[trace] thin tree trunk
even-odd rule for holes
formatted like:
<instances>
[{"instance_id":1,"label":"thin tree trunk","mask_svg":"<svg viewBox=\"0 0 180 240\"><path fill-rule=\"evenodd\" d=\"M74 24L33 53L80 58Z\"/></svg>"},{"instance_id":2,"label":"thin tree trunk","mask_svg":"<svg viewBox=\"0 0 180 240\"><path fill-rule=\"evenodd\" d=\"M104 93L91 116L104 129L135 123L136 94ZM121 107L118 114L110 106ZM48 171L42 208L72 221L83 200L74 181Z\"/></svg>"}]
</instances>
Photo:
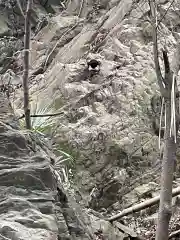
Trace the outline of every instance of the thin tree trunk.
<instances>
[{"instance_id":1,"label":"thin tree trunk","mask_svg":"<svg viewBox=\"0 0 180 240\"><path fill-rule=\"evenodd\" d=\"M25 26L24 45L24 68L23 79L24 97L24 110L26 126L27 129L31 129L30 111L29 104L29 88L28 84L29 70L29 58L30 40L31 28L30 19L32 7L32 0L28 0L26 12L25 19Z\"/></svg>"},{"instance_id":2,"label":"thin tree trunk","mask_svg":"<svg viewBox=\"0 0 180 240\"><path fill-rule=\"evenodd\" d=\"M159 216L156 233L156 240L168 240L168 236L169 222L171 217L172 211L172 186L174 169L174 165L176 158L176 144L173 136L170 136L171 116L171 104L170 99L167 99L165 103L166 121L166 125L164 141L164 152L162 164L161 183L160 201L159 210Z\"/></svg>"},{"instance_id":3,"label":"thin tree trunk","mask_svg":"<svg viewBox=\"0 0 180 240\"><path fill-rule=\"evenodd\" d=\"M171 217L172 211L172 187L174 168L176 157L176 142L174 137L179 126L178 122L176 122L177 127L176 131L173 124L171 126L171 118L173 117L178 110L177 105L176 93L174 97L174 87L176 90L176 87L172 84L174 84L173 80L175 80L171 70L167 53L166 46L163 52L163 56L165 72L164 77L162 77L159 61L158 53L157 32L158 25L157 16L157 7L156 0L149 0L149 4L151 12L152 28L153 47L154 53L154 59L157 78L160 89L161 94L165 101L165 119L166 123L164 139L164 151L162 164L161 183L160 201L159 210L159 216L156 233L156 240L168 240L168 236L169 222ZM174 133L170 137L170 130ZM172 109L174 111L170 111L173 106L176 109ZM170 99L174 98L176 99Z\"/></svg>"}]
</instances>

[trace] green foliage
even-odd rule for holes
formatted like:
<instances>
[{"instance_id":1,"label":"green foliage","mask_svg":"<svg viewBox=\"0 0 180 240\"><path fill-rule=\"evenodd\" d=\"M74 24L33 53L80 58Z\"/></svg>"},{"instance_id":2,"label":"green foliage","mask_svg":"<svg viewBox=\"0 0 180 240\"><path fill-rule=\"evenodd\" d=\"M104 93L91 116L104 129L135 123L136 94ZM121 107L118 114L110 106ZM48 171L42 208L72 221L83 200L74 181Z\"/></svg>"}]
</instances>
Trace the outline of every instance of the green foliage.
<instances>
[{"instance_id":1,"label":"green foliage","mask_svg":"<svg viewBox=\"0 0 180 240\"><path fill-rule=\"evenodd\" d=\"M72 156L72 155L62 150L61 151L61 146L58 145L57 147L56 145L54 149L57 156L54 166L56 170L60 173L61 177L63 180L63 182L70 183L71 179L74 177L75 167L75 160Z\"/></svg>"},{"instance_id":2,"label":"green foliage","mask_svg":"<svg viewBox=\"0 0 180 240\"><path fill-rule=\"evenodd\" d=\"M69 141L64 141L60 143L59 147L57 147L57 150L68 153L70 155L71 155L74 160L76 160L80 158L80 154L79 151L78 151L72 147L70 145L68 142Z\"/></svg>"},{"instance_id":3,"label":"green foliage","mask_svg":"<svg viewBox=\"0 0 180 240\"><path fill-rule=\"evenodd\" d=\"M31 117L31 123L32 129L30 130L35 131L44 134L49 134L52 132L55 125L55 122L54 117L45 117L41 116L43 117ZM31 105L31 115L41 115L50 114L54 113L52 104L46 103L48 102L44 101L39 102L37 98L37 100L36 103L32 104ZM25 119L21 119L20 122L21 129L22 128L24 128L25 124Z\"/></svg>"},{"instance_id":4,"label":"green foliage","mask_svg":"<svg viewBox=\"0 0 180 240\"><path fill-rule=\"evenodd\" d=\"M80 158L80 154L76 149L72 148L68 142L69 141L65 141L60 143L54 147L55 154L61 156L56 160L55 167L56 169L62 172L62 167L65 170L63 176L65 173L67 177L68 176L69 181L70 181L75 178L74 177L76 172L76 163L79 158Z\"/></svg>"},{"instance_id":5,"label":"green foliage","mask_svg":"<svg viewBox=\"0 0 180 240\"><path fill-rule=\"evenodd\" d=\"M56 144L53 149L57 157L54 164L55 169L59 172L64 182L68 182L73 176L73 171L75 168L75 160L77 156L77 153L71 147L70 149L69 145L67 141L62 143L62 145ZM47 135L52 136L57 127L57 121L56 117L51 116L53 117L31 117L31 123L32 129L30 130L37 132L42 135ZM54 106L55 108L54 103L52 104L47 103L47 101L42 101L38 102L38 99L35 104L31 104L31 115L45 115L55 113ZM25 126L25 120L21 118L20 123L22 127ZM61 107L61 103L59 99L59 103ZM57 110L58 108L56 104Z\"/></svg>"},{"instance_id":6,"label":"green foliage","mask_svg":"<svg viewBox=\"0 0 180 240\"><path fill-rule=\"evenodd\" d=\"M52 128L54 124L53 117L33 117L32 119L31 117L31 122L32 128L33 130L45 133L48 133ZM40 105L37 101L35 108L31 107L31 115L40 115L51 114L53 113L53 109L52 104L46 103L43 106L42 102Z\"/></svg>"},{"instance_id":7,"label":"green foliage","mask_svg":"<svg viewBox=\"0 0 180 240\"><path fill-rule=\"evenodd\" d=\"M62 163L60 164L64 163L68 163L69 166L72 167L74 166L74 159L70 154L59 149L56 149L56 150L59 154L59 155L63 157L60 159L59 158L59 163Z\"/></svg>"}]
</instances>

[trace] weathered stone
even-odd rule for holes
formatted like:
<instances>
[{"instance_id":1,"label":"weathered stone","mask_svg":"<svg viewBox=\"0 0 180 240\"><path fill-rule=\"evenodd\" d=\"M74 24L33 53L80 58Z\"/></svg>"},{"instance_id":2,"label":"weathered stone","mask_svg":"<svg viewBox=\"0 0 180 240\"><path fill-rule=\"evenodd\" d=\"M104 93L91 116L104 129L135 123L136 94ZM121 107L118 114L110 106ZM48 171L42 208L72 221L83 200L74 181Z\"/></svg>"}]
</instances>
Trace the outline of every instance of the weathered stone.
<instances>
[{"instance_id":1,"label":"weathered stone","mask_svg":"<svg viewBox=\"0 0 180 240\"><path fill-rule=\"evenodd\" d=\"M84 239L89 239L87 234L91 231L86 232L88 223L83 223L83 215L81 209L81 216L78 212L78 217L76 210L79 212L78 205L73 203L73 200L68 199L68 198L55 174L55 170L51 164L51 158L55 157L50 150L46 138L46 143L42 136L31 132L16 130L7 124L12 121L13 116L13 112L9 102L1 92L0 97L0 103L2 107L0 109L0 157L1 161L0 166L0 239L26 239L39 240L52 239L56 240L59 239L70 240L73 235L75 234L77 240Z\"/></svg>"},{"instance_id":2,"label":"weathered stone","mask_svg":"<svg viewBox=\"0 0 180 240\"><path fill-rule=\"evenodd\" d=\"M155 191L158 185L156 183L150 182L151 183L141 185L141 186L135 188L134 190L138 196L139 197L144 197L149 196L147 195L153 192L151 191Z\"/></svg>"},{"instance_id":3,"label":"weathered stone","mask_svg":"<svg viewBox=\"0 0 180 240\"><path fill-rule=\"evenodd\" d=\"M6 36L10 35L11 31L9 27L8 28L7 19L5 17L4 18L2 14L0 17L0 37L2 37L6 35Z\"/></svg>"},{"instance_id":4,"label":"weathered stone","mask_svg":"<svg viewBox=\"0 0 180 240\"><path fill-rule=\"evenodd\" d=\"M50 170L48 158L39 158L37 153L28 143L27 139L23 134L7 126L1 122L0 124L4 129L0 136L1 146L0 150L1 160L1 164L0 177L1 181L0 185L1 193L0 197L1 201L0 206L0 231L2 236L19 239L28 239L31 235L31 239L49 239L53 236L57 240L58 230L55 215L53 202L54 196L53 192L55 188L55 182L51 170ZM46 203L50 206L48 210L40 205ZM36 203L38 203L38 207L37 209ZM40 230L35 230L39 228Z\"/></svg>"},{"instance_id":5,"label":"weathered stone","mask_svg":"<svg viewBox=\"0 0 180 240\"><path fill-rule=\"evenodd\" d=\"M61 115L53 118L53 124L56 129L54 141L66 152L73 155L76 165L76 171L73 179L83 193L81 202L85 202L86 206L90 203L98 210L105 207L109 210L116 209L121 210L147 197L154 196L154 187L147 184L155 180L158 184L160 171L155 162L159 161L158 139L152 127L153 116L151 106L151 99L158 90L156 75L154 69L152 34L152 27L148 19L149 5L142 0L138 2L130 1L82 1L72 0L63 2L64 6L52 6L57 3L48 1L49 11L56 9L60 11L64 8L63 12L47 19L49 23L33 38L31 46L31 66L30 73L42 66L48 55L55 45L55 50L51 56L46 69L40 69L40 74L35 77L31 76L31 109L34 114L37 109L46 108L47 104L53 106L52 111L61 111ZM6 173L22 159L24 164L24 153L28 149L34 164L29 163L29 168L11 170L9 174L9 184L13 185L12 180L18 174L22 177L27 170L38 178L36 187L42 191L44 187L39 178L47 185L52 181L48 165L41 165L44 160L34 154L37 151L41 152L43 147L40 143L36 144L26 136L24 138L11 133L4 133L7 126L3 124L0 128L7 140L9 136L20 143L17 147L12 140L1 147L2 153L8 156L9 165L7 166ZM161 34L158 34L158 44L166 45L170 62L177 42L179 27L179 17L177 13L180 7L177 0L169 9L166 16L162 17L168 8L170 3L163 1L159 1L158 11L158 20L162 18L160 26ZM56 210L58 217L58 227L62 232L61 237L71 238L70 228L74 235L79 231L82 235L84 230L78 221L75 225L75 217L69 202L65 202L65 196L61 193L59 197L61 203L56 203ZM100 61L99 71L89 71L87 63L91 58ZM23 107L23 94L20 89L16 94L14 106ZM43 214L54 211L49 205L36 203ZM40 221L40 225L49 229L54 229L47 219ZM24 181L25 186L36 181L27 175ZM33 13L34 25L43 12L38 8L39 14ZM14 185L24 186L20 178L15 178ZM15 32L19 32L14 27L16 18L14 18L10 27ZM70 223L63 221L66 214L70 217ZM8 177L4 176L2 182L8 184ZM159 49L160 63L162 68L161 49ZM91 199L91 193L95 188L95 197ZM37 161L41 167L36 170L32 166L37 166ZM2 56L2 64L7 57ZM3 115L1 120L7 124ZM21 150L22 158L17 154ZM24 27L23 19L20 29ZM43 177L42 168L47 180ZM33 209L34 205L26 204ZM8 51L2 47L3 53ZM174 69L179 67L178 61ZM2 158L3 165L7 161ZM46 4L43 0L40 4ZM10 132L12 124L8 128ZM27 137L31 144L27 143ZM24 64L20 60L20 65ZM155 185L155 190L159 193ZM153 213L158 209L153 209ZM7 5L7 1L3 3Z\"/></svg>"},{"instance_id":6,"label":"weathered stone","mask_svg":"<svg viewBox=\"0 0 180 240\"><path fill-rule=\"evenodd\" d=\"M125 236L125 235L116 228L112 227L112 224L109 223L103 220L96 218L98 217L93 216L92 218L91 216L91 221L93 226L96 230L97 234L99 229L100 230L101 230L104 237L108 240L112 239L115 240L123 240Z\"/></svg>"}]
</instances>

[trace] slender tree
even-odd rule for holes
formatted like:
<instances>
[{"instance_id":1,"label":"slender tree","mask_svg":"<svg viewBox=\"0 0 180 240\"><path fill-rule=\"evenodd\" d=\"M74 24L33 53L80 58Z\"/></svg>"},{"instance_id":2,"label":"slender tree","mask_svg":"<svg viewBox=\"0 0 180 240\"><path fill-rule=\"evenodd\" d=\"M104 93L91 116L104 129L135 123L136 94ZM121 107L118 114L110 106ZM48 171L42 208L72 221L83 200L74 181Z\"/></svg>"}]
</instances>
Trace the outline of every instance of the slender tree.
<instances>
[{"instance_id":1,"label":"slender tree","mask_svg":"<svg viewBox=\"0 0 180 240\"><path fill-rule=\"evenodd\" d=\"M160 200L159 211L159 215L157 227L156 232L156 240L168 240L168 236L169 222L171 217L172 199L172 186L174 169L176 158L176 136L178 127L179 127L176 113L178 109L176 94L177 87L176 82L176 75L171 71L168 57L167 50L163 50L163 56L165 73L163 78L160 67L158 52L157 36L158 20L157 22L156 4L155 0L149 0L151 14L153 45L154 59L156 74L161 95L163 100L162 107L165 106L165 123L164 146L164 151L162 163L161 184Z\"/></svg>"},{"instance_id":2,"label":"slender tree","mask_svg":"<svg viewBox=\"0 0 180 240\"><path fill-rule=\"evenodd\" d=\"M24 97L24 111L26 126L27 129L31 129L30 108L29 105L29 88L28 84L29 70L29 57L30 43L31 27L30 20L32 8L32 4L33 0L28 0L26 12L25 17L25 26L24 45L24 68L23 79Z\"/></svg>"}]
</instances>

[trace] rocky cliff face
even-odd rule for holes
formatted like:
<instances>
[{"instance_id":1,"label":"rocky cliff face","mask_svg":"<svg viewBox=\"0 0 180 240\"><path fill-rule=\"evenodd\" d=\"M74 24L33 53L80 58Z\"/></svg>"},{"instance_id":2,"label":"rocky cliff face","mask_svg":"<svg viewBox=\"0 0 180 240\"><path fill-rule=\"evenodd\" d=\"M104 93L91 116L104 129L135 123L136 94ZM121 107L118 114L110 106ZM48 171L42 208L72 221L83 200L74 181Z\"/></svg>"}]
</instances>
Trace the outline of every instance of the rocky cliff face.
<instances>
[{"instance_id":1,"label":"rocky cliff face","mask_svg":"<svg viewBox=\"0 0 180 240\"><path fill-rule=\"evenodd\" d=\"M76 164L74 171L73 182L80 189L82 202L87 206L99 211L117 211L138 201L141 197L148 198L148 193L158 191L160 158L158 147L158 123L160 109L157 83L154 68L152 49L151 25L149 21L149 7L146 1L119 0L102 0L80 1L72 0L70 1L37 1L34 6L32 25L30 83L31 105L32 113L46 112L47 113L60 112L59 116L53 117L50 127L45 129L48 136L53 136L53 140L59 148L71 154L75 158ZM22 56L17 51L22 49L23 21L21 14L17 15L16 8L19 12L18 6L11 3L6 7L5 15L0 23L3 27L1 47L2 54L0 60L2 81L10 80L14 88L10 97L16 112L22 109L22 89L17 89L17 85L22 82ZM178 13L180 6L179 2L174 0L173 5L166 1L158 1L159 37L159 49L166 45L168 51L172 69L175 70L180 61L177 49L179 36L179 27L180 19ZM100 62L100 71L89 70L87 63L91 58ZM5 2L1 1L0 8L6 6ZM18 21L17 31L13 28Z\"/></svg>"},{"instance_id":2,"label":"rocky cliff face","mask_svg":"<svg viewBox=\"0 0 180 240\"><path fill-rule=\"evenodd\" d=\"M43 67L42 73L33 78L31 91L32 103L37 101L40 107L47 98L53 109L64 112L55 120L58 124L58 130L55 135L56 142L66 149L75 151L77 156L76 162L78 167L75 178L77 182L87 195L96 186L100 197L97 208L108 207L117 202L123 202L122 197L126 192L122 191L124 185L129 184L151 168L150 166L156 165L159 158L157 146L158 141L153 128L154 119L159 117L157 109L157 101L153 102L154 98L158 93L152 53L151 26L148 19L149 8L147 3L128 1L87 1L68 1L67 9L53 17L47 26L40 31L32 42L32 72ZM160 49L165 44L164 36L166 36L166 44L171 60L177 43L176 38L178 31L172 33L169 28L169 12L161 21L160 28L162 33L159 38ZM87 62L90 58L100 61L100 71L96 72L87 70ZM159 5L160 19L169 5L165 2Z\"/></svg>"},{"instance_id":3,"label":"rocky cliff face","mask_svg":"<svg viewBox=\"0 0 180 240\"><path fill-rule=\"evenodd\" d=\"M41 135L20 130L18 122L14 116L11 106L5 97L1 92L0 99L1 110L0 113L0 140L1 144L0 151L1 164L0 175L0 225L0 239L5 240L18 240L22 239L43 240L57 240L61 239L65 240L76 239L95 239L97 231L102 227L105 236L109 239L124 239L124 234L116 230L106 221L84 210L75 202L74 197L69 195L62 186L60 176L52 164L55 158L48 143L48 139L44 139Z\"/></svg>"},{"instance_id":4,"label":"rocky cliff face","mask_svg":"<svg viewBox=\"0 0 180 240\"><path fill-rule=\"evenodd\" d=\"M1 164L0 177L1 181L0 188L0 239L4 240L7 239L35 239L55 239L70 239L69 223L70 221L64 217L65 215L64 206L71 211L71 222L75 222L74 227L74 231L78 229L79 240L80 238L86 239L82 227L78 227L77 222L77 218L73 212L69 207L65 193L63 198L63 192L59 193L59 188L57 179L55 178L53 169L50 164L51 160L54 156L50 151L47 143L36 134L18 130L19 126L15 119L10 106L2 93L1 92L0 99L1 108L0 113L0 140L1 144L0 151ZM16 129L11 127L11 125L16 126Z\"/></svg>"}]
</instances>

